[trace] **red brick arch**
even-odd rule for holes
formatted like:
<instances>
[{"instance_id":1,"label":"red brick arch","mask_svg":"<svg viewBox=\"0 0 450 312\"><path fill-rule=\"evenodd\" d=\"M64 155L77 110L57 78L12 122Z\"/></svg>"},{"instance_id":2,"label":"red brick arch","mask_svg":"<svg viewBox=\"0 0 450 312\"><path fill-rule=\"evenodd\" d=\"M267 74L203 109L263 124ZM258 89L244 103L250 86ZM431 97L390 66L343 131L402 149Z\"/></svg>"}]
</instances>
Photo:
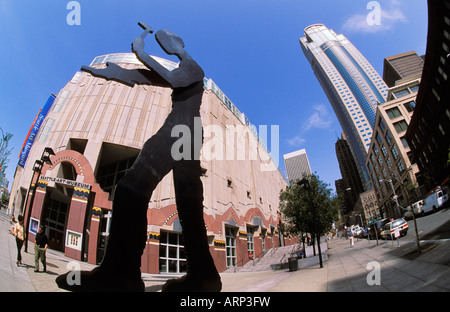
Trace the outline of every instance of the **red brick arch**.
<instances>
[{"instance_id":1,"label":"red brick arch","mask_svg":"<svg viewBox=\"0 0 450 312\"><path fill-rule=\"evenodd\" d=\"M52 165L45 164L42 170L41 174L44 175L46 174L47 170L52 170L58 165L63 163L67 163L73 166L77 175L81 175L85 177L83 183L90 184L92 187L91 191L96 193L96 196L94 206L109 209L113 208L112 207L112 202L108 200L109 194L103 191L98 183L96 183L93 169L89 161L85 156L78 152L73 150L63 150L50 157Z\"/></svg>"}]
</instances>

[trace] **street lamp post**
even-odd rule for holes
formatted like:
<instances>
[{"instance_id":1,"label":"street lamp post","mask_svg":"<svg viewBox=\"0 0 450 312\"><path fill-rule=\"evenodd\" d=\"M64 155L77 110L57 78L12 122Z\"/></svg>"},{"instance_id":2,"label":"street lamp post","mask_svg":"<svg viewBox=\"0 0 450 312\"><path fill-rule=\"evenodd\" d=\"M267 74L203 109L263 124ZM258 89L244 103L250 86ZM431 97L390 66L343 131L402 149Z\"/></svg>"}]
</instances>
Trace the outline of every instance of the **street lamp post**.
<instances>
[{"instance_id":1,"label":"street lamp post","mask_svg":"<svg viewBox=\"0 0 450 312\"><path fill-rule=\"evenodd\" d=\"M381 182L385 180L389 182L391 186L393 192L395 203L396 201L397 210L399 214L399 217L401 217L401 213L398 201L398 196L396 195L392 180L393 179L382 179L378 181Z\"/></svg>"},{"instance_id":2,"label":"street lamp post","mask_svg":"<svg viewBox=\"0 0 450 312\"><path fill-rule=\"evenodd\" d=\"M417 224L414 211L414 208L410 202L408 191L405 186L401 177L398 173L394 171L394 172L398 174L400 180L399 180L403 188L404 192L406 196L407 205L408 207L406 208L407 210L409 206L409 208L411 211L414 224L416 237L417 251L419 253L421 253L421 249L419 237ZM409 173L412 169L411 165L407 170L408 172Z\"/></svg>"},{"instance_id":3,"label":"street lamp post","mask_svg":"<svg viewBox=\"0 0 450 312\"><path fill-rule=\"evenodd\" d=\"M363 223L362 216L360 213L356 213L358 214L355 214L355 216L358 215L360 216L361 227L363 227Z\"/></svg>"},{"instance_id":4,"label":"street lamp post","mask_svg":"<svg viewBox=\"0 0 450 312\"><path fill-rule=\"evenodd\" d=\"M28 235L31 212L33 204L37 186L42 169L45 163L51 165L52 163L50 159L50 155L55 155L54 151L51 148L47 147L43 151L40 160L36 160L33 166L33 174L31 178L30 184L29 191L33 188L33 190L30 201L30 204L27 210L27 205L29 196L28 195L25 204L25 209L24 213L26 213L25 220L25 240L24 245L25 243L24 249L27 253L28 241ZM37 172L37 177L33 187L34 172Z\"/></svg>"}]
</instances>

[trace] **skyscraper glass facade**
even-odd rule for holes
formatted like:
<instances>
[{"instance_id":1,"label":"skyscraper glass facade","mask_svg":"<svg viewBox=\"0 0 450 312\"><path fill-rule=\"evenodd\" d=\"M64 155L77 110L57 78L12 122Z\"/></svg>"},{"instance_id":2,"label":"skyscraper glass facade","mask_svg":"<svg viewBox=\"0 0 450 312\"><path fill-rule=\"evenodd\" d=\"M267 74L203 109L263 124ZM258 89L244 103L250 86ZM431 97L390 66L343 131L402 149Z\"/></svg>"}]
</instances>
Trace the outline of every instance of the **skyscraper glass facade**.
<instances>
[{"instance_id":1,"label":"skyscraper glass facade","mask_svg":"<svg viewBox=\"0 0 450 312\"><path fill-rule=\"evenodd\" d=\"M371 140L376 113L377 104L386 102L388 88L380 76L371 65L349 40L341 34L337 34L332 30L321 24L316 24L305 28L305 36L299 39L302 49L330 102L350 145L353 154L362 180L368 182L368 174L365 164L365 159Z\"/></svg>"}]
</instances>

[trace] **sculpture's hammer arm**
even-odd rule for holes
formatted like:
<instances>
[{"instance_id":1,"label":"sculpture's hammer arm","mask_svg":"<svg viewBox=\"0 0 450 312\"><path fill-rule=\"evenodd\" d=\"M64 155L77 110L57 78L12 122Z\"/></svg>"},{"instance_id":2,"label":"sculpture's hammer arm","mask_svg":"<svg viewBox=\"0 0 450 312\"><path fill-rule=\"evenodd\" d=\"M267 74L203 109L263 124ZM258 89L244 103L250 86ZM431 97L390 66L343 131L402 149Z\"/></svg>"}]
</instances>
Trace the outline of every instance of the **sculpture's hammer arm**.
<instances>
[{"instance_id":1,"label":"sculpture's hammer arm","mask_svg":"<svg viewBox=\"0 0 450 312\"><path fill-rule=\"evenodd\" d=\"M148 33L153 33L153 29L151 27L146 24L142 22L138 22L138 25L145 31L139 36L143 39L145 38Z\"/></svg>"}]
</instances>

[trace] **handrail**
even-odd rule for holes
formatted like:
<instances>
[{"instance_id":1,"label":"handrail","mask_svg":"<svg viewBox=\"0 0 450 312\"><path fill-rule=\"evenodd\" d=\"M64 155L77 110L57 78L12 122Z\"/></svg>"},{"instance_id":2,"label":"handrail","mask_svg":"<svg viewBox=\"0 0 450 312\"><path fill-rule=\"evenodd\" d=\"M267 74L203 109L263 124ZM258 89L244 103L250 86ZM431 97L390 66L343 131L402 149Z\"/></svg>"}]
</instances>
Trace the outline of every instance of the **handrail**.
<instances>
[{"instance_id":1,"label":"handrail","mask_svg":"<svg viewBox=\"0 0 450 312\"><path fill-rule=\"evenodd\" d=\"M253 266L255 266L255 260L257 260L256 264L257 263L264 257L260 257L263 256L268 252L265 250L263 251L255 257L250 260L253 260Z\"/></svg>"}]
</instances>

